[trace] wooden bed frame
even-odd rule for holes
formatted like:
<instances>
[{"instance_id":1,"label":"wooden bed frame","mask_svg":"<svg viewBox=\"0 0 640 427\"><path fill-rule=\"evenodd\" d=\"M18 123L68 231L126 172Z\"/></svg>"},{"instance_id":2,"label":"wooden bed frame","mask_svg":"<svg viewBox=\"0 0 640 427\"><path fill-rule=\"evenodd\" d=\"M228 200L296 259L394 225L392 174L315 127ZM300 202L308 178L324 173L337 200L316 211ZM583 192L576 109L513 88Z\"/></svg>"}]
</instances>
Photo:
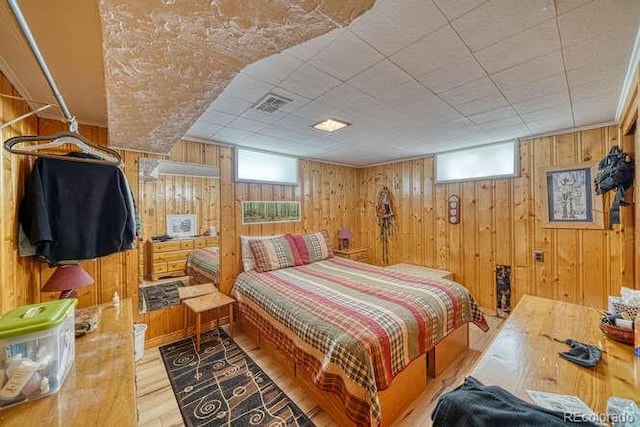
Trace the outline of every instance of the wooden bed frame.
<instances>
[{"instance_id":1,"label":"wooden bed frame","mask_svg":"<svg viewBox=\"0 0 640 427\"><path fill-rule=\"evenodd\" d=\"M424 390L427 384L427 375L434 378L454 362L456 358L468 348L468 322L454 331L437 345L434 349L411 362L393 381L387 389L380 391L378 395L380 403L382 416L382 426L390 426L404 411ZM263 335L260 330L249 324L241 315L241 310L236 310L239 319L238 323L245 334L253 338L257 345L279 361L282 366L289 372L322 409L327 413L341 426L355 426L354 421L349 418L344 411L343 403L335 393L324 391L315 386L302 370L298 373L295 362L286 356L267 339L263 339Z\"/></svg>"}]
</instances>

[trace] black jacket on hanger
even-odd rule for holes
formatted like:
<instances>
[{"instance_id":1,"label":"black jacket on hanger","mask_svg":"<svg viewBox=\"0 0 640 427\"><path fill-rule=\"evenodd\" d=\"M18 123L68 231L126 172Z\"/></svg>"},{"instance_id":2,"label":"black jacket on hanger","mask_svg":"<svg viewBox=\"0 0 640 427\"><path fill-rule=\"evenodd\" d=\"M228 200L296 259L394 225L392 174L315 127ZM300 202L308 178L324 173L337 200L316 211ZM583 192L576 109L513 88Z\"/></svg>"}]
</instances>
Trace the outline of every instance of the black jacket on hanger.
<instances>
[{"instance_id":1,"label":"black jacket on hanger","mask_svg":"<svg viewBox=\"0 0 640 427\"><path fill-rule=\"evenodd\" d=\"M55 266L63 260L91 259L132 248L135 235L135 221L130 202L128 184L122 171L115 166L38 157L35 163L30 177L29 186L20 206L20 221L30 241L36 248L36 254ZM72 156L83 156L73 152Z\"/></svg>"}]
</instances>

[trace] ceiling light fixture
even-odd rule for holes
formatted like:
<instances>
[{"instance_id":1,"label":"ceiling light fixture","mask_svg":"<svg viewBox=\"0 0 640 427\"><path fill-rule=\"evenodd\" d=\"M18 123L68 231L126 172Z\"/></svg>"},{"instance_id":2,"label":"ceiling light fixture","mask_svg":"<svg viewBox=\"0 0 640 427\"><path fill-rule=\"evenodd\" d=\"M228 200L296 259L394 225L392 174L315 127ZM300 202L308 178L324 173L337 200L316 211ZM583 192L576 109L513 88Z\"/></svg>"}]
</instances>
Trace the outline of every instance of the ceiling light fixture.
<instances>
[{"instance_id":1,"label":"ceiling light fixture","mask_svg":"<svg viewBox=\"0 0 640 427\"><path fill-rule=\"evenodd\" d=\"M351 125L352 124L333 119L327 119L313 125L312 127L318 130L331 133Z\"/></svg>"}]
</instances>

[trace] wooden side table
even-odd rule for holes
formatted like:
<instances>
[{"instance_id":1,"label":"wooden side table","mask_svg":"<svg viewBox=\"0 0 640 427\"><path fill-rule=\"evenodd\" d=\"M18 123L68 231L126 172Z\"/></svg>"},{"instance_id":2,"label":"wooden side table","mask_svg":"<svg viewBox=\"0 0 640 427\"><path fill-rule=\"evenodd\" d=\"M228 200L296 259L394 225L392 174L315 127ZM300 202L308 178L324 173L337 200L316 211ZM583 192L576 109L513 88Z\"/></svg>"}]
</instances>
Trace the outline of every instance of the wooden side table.
<instances>
[{"instance_id":1,"label":"wooden side table","mask_svg":"<svg viewBox=\"0 0 640 427\"><path fill-rule=\"evenodd\" d=\"M212 283L205 283L205 284L185 286L178 288L179 299L181 300L193 298L208 294L214 293L218 292Z\"/></svg>"},{"instance_id":2,"label":"wooden side table","mask_svg":"<svg viewBox=\"0 0 640 427\"><path fill-rule=\"evenodd\" d=\"M216 328L219 324L219 308L226 306L228 306L230 329L230 335L233 336L233 306L236 300L220 292L215 293L209 294L193 298L183 300L183 302L187 308L191 310L196 316L196 348L198 352L200 349L201 315L204 312L214 309L216 310Z\"/></svg>"},{"instance_id":3,"label":"wooden side table","mask_svg":"<svg viewBox=\"0 0 640 427\"><path fill-rule=\"evenodd\" d=\"M350 249L335 250L333 251L334 255L356 261L366 262L368 257L368 248L348 248Z\"/></svg>"}]
</instances>

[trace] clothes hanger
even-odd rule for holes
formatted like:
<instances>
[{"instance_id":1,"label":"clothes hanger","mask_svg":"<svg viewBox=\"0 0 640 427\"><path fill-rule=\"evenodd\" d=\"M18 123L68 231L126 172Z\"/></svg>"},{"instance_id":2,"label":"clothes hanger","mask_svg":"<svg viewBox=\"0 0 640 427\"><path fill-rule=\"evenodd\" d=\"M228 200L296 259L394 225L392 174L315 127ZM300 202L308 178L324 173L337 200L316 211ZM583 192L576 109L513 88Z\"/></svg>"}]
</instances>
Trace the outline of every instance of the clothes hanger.
<instances>
[{"instance_id":1,"label":"clothes hanger","mask_svg":"<svg viewBox=\"0 0 640 427\"><path fill-rule=\"evenodd\" d=\"M12 153L63 160L89 163L104 164L116 166L122 166L123 164L120 154L111 148L95 145L83 138L79 133L73 132L61 132L50 135L40 136L20 136L11 138L5 142L4 146L6 150ZM54 148L65 144L71 144L81 149L80 152L90 154L99 158L74 157L64 154L47 153L40 150ZM24 146L18 146L18 144L29 142L40 142L43 141L51 141L43 144L32 144Z\"/></svg>"},{"instance_id":2,"label":"clothes hanger","mask_svg":"<svg viewBox=\"0 0 640 427\"><path fill-rule=\"evenodd\" d=\"M69 123L70 132L62 132L51 135L39 136L19 136L11 138L5 142L4 146L7 151L16 154L22 154L71 161L123 166L121 155L116 151L107 147L95 145L89 142L78 133L78 124L76 119L69 110L48 68L16 0L8 0L9 5L25 38L31 49L39 66L53 93L65 117ZM42 152L42 149L56 147L63 144L72 144L80 148L82 152L99 157L100 159L80 157L75 157L66 155ZM16 145L25 142L39 142L42 141L51 141L43 144L32 144L26 147L16 147Z\"/></svg>"}]
</instances>

